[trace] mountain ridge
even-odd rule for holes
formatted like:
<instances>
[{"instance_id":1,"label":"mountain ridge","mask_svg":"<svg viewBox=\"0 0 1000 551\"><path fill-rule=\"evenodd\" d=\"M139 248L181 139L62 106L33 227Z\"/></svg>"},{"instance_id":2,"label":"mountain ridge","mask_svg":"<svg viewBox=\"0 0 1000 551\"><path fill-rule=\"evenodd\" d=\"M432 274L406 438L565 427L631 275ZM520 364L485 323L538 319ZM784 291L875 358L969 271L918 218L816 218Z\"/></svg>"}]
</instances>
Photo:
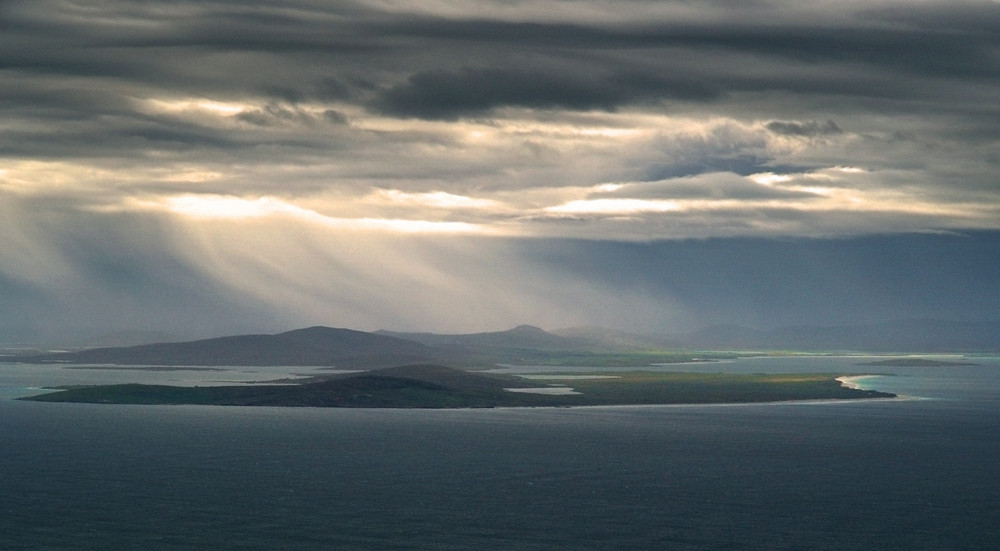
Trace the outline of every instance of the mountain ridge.
<instances>
[{"instance_id":1,"label":"mountain ridge","mask_svg":"<svg viewBox=\"0 0 1000 551\"><path fill-rule=\"evenodd\" d=\"M248 334L187 341L67 351L0 356L0 361L31 363L80 363L84 364L222 366L227 365L291 365L370 369L410 364L435 363L475 368L507 363L562 365L647 365L660 362L692 361L695 357L685 351L727 350L838 351L883 353L949 353L1000 352L1000 322L950 322L938 320L905 320L853 326L796 326L765 330L729 325L712 327L675 336L647 336L591 327L550 332L531 325L521 325L505 331L459 334L407 333L382 330L374 332L315 326L272 334Z\"/></svg>"},{"instance_id":2,"label":"mountain ridge","mask_svg":"<svg viewBox=\"0 0 1000 551\"><path fill-rule=\"evenodd\" d=\"M379 330L374 333L419 342L428 346L446 346L456 348L490 347L503 348L517 348L537 350L574 350L593 347L594 343L587 340L563 336L542 329L534 325L522 324L510 329L501 331L455 334L413 333Z\"/></svg>"}]
</instances>

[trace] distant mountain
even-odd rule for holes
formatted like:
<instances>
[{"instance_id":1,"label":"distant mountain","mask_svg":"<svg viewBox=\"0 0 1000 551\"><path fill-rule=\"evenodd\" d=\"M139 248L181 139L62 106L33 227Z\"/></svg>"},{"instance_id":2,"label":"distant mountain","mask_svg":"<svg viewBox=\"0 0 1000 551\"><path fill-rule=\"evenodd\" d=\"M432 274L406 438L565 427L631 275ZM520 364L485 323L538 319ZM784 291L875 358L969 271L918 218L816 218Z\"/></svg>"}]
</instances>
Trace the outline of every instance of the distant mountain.
<instances>
[{"instance_id":1,"label":"distant mountain","mask_svg":"<svg viewBox=\"0 0 1000 551\"><path fill-rule=\"evenodd\" d=\"M115 347L123 347L154 343L177 342L187 340L176 335L161 332L147 331L121 331L89 338L72 346L73 349L82 348Z\"/></svg>"},{"instance_id":2,"label":"distant mountain","mask_svg":"<svg viewBox=\"0 0 1000 551\"><path fill-rule=\"evenodd\" d=\"M435 352L428 347L416 342L354 330L323 327L313 327L272 335L247 335L223 337L186 342L150 344L126 347L98 348L80 351L46 354L28 358L20 357L19 361L145 365L203 365L208 366L231 365L308 365L323 366L382 367L431 361L436 358Z\"/></svg>"},{"instance_id":3,"label":"distant mountain","mask_svg":"<svg viewBox=\"0 0 1000 551\"><path fill-rule=\"evenodd\" d=\"M412 340L432 347L447 348L484 349L482 348L557 351L576 351L600 348L596 343L587 339L562 336L551 333L530 325L521 325L507 331L461 334L406 333L379 330L377 334Z\"/></svg>"},{"instance_id":4,"label":"distant mountain","mask_svg":"<svg viewBox=\"0 0 1000 551\"><path fill-rule=\"evenodd\" d=\"M685 362L695 360L696 356L687 352L676 352L676 347L667 346L663 339L635 335L604 329L566 330L564 334L548 332L532 325L521 325L507 331L461 334L406 333L379 331L378 334L413 340L434 348L453 365L486 366L499 364L532 365L641 367L659 363ZM724 354L714 354L716 358L732 356ZM704 359L705 354L697 354L698 358Z\"/></svg>"},{"instance_id":5,"label":"distant mountain","mask_svg":"<svg viewBox=\"0 0 1000 551\"><path fill-rule=\"evenodd\" d=\"M420 363L436 363L474 368L506 363L559 363L567 365L645 365L659 361L671 361L670 357L644 357L609 358L603 354L601 345L585 339L559 336L533 326L523 325L506 331L452 335L439 335L427 333L395 333L384 331L374 333L324 327L313 327L272 335L259 334L222 337L185 342L158 343L123 347L107 347L45 354L9 356L0 360L43 363L83 363L129 365L187 365L210 366L237 365L308 365L368 369Z\"/></svg>"},{"instance_id":6,"label":"distant mountain","mask_svg":"<svg viewBox=\"0 0 1000 551\"><path fill-rule=\"evenodd\" d=\"M675 350L769 350L889 352L1000 352L1000 321L980 322L925 320L899 320L868 324L829 326L789 326L772 329L758 329L735 325L719 325L683 334L661 335L636 334L599 327L577 327L546 332L533 326L521 326L505 332L466 335L394 334L433 346L447 345L452 346L532 349L540 351L585 351L593 353L659 352Z\"/></svg>"},{"instance_id":7,"label":"distant mountain","mask_svg":"<svg viewBox=\"0 0 1000 551\"><path fill-rule=\"evenodd\" d=\"M183 342L161 343L31 355L23 351L3 357L0 361L88 364L209 366L246 365L324 366L357 369L383 368L402 365L434 363L466 368L487 367L500 364L584 366L644 366L656 363L679 362L732 356L723 352L709 353L691 351L764 350L890 352L1000 352L1000 322L964 323L929 320L910 320L858 326L799 326L764 331L737 326L717 326L682 335L651 337L595 328L564 330L562 336L527 324L499 332L443 335L428 333L365 332L339 328L313 327L272 335L242 335Z\"/></svg>"}]
</instances>

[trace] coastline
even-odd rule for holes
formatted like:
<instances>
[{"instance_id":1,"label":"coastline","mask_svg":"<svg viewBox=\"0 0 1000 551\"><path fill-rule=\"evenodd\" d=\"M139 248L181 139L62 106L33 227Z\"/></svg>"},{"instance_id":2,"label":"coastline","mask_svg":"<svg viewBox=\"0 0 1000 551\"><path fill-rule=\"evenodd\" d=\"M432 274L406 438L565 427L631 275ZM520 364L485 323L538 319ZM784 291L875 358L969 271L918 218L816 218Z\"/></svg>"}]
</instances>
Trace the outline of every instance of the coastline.
<instances>
[{"instance_id":1,"label":"coastline","mask_svg":"<svg viewBox=\"0 0 1000 551\"><path fill-rule=\"evenodd\" d=\"M887 376L888 375L851 375L837 377L836 379L843 387L855 390L873 390L863 386L863 381ZM888 398L891 400L905 400L909 401L926 400L932 400L933 398L919 396L896 394L894 398ZM885 399L883 398L874 398L877 399Z\"/></svg>"},{"instance_id":2,"label":"coastline","mask_svg":"<svg viewBox=\"0 0 1000 551\"><path fill-rule=\"evenodd\" d=\"M835 378L844 387L856 390L869 390L860 385L861 381L878 377L882 377L884 375L843 375Z\"/></svg>"}]
</instances>

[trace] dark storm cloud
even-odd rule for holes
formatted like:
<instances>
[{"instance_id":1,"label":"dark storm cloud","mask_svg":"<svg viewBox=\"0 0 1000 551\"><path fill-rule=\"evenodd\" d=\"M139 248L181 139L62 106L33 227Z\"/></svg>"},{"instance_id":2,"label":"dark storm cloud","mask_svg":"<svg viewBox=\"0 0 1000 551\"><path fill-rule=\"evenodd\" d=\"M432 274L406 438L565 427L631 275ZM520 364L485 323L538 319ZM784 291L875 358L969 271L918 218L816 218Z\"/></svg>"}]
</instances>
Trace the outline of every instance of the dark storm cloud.
<instances>
[{"instance_id":1,"label":"dark storm cloud","mask_svg":"<svg viewBox=\"0 0 1000 551\"><path fill-rule=\"evenodd\" d=\"M730 112L743 110L734 94L782 92L820 97L835 110L878 109L920 110L912 101L950 98L946 109L965 111L968 118L983 111L998 116L975 95L981 87L998 83L1000 27L994 6L919 6L863 10L829 19L788 16L745 18L741 10L730 20L627 20L628 11L644 7L642 3L622 3L623 22L490 20L471 12L468 17L386 12L352 3L173 2L168 9L132 2L104 2L88 7L14 1L1 12L0 66L19 82L16 90L5 90L4 100L11 110L32 105L39 116L93 116L102 109L129 108L69 97L67 88L81 95L179 93L255 98L263 95L293 105L307 100L346 101L387 115L447 120L483 115L500 106L555 110L616 110L628 106L678 102L713 102ZM754 99L744 109L764 109L778 115L779 105ZM66 100L43 113L44 95L58 93ZM60 90L51 90L52 77L71 78ZM852 95L867 102L850 105Z\"/></svg>"},{"instance_id":2,"label":"dark storm cloud","mask_svg":"<svg viewBox=\"0 0 1000 551\"><path fill-rule=\"evenodd\" d=\"M430 71L417 73L409 77L405 84L395 86L381 93L372 104L381 112L392 115L450 119L460 116L481 114L494 108L508 106L548 109L588 110L593 109L613 110L619 106L635 103L643 100L672 98L690 100L706 100L714 98L717 93L709 87L694 79L656 77L644 74L612 74L597 76L549 71L526 71L519 69L493 69L463 68L457 71Z\"/></svg>"},{"instance_id":3,"label":"dark storm cloud","mask_svg":"<svg viewBox=\"0 0 1000 551\"><path fill-rule=\"evenodd\" d=\"M60 122L61 129L54 134L50 131L27 129L10 131L7 135L10 139L3 142L1 150L6 156L29 156L37 158L61 158L80 157L91 158L120 157L131 151L163 151L199 153L208 150L238 151L251 145L251 141L262 142L232 133L224 132L196 124L164 118L131 115L121 118L81 120L65 119ZM305 144L301 140L279 142L301 148Z\"/></svg>"},{"instance_id":4,"label":"dark storm cloud","mask_svg":"<svg viewBox=\"0 0 1000 551\"><path fill-rule=\"evenodd\" d=\"M878 17L837 22L796 21L665 24L657 23L610 26L473 21L427 20L380 27L389 33L425 39L429 50L450 44L471 48L480 64L494 66L416 72L385 92L375 105L389 112L441 118L466 114L498 105L609 109L652 99L708 100L724 98L727 92L783 90L804 94L856 96L870 98L919 98L957 92L944 81L995 82L1000 73L996 60L1000 25L941 29L928 18L906 18L892 12L879 12ZM542 57L559 67L561 63L586 60L569 79L557 70L543 74L517 72L519 64L536 62ZM470 62L460 51L439 62L445 65ZM480 97L473 100L441 91L460 90ZM625 74L611 70L623 64L633 69Z\"/></svg>"},{"instance_id":5,"label":"dark storm cloud","mask_svg":"<svg viewBox=\"0 0 1000 551\"><path fill-rule=\"evenodd\" d=\"M833 120L828 120L822 124L816 121L801 122L793 121L774 121L770 122L765 125L767 129L778 134L793 136L801 136L806 137L839 134L843 132Z\"/></svg>"},{"instance_id":6,"label":"dark storm cloud","mask_svg":"<svg viewBox=\"0 0 1000 551\"><path fill-rule=\"evenodd\" d=\"M236 115L235 119L259 126L271 126L287 122L291 122L311 126L323 121L339 124L347 124L347 118L344 114L332 109L325 110L318 116L292 106L275 103L270 103L260 108L252 110L245 110Z\"/></svg>"},{"instance_id":7,"label":"dark storm cloud","mask_svg":"<svg viewBox=\"0 0 1000 551\"><path fill-rule=\"evenodd\" d=\"M928 84L910 87L909 95L919 97L932 92L927 85L944 78L994 83L1000 73L996 59L999 25L987 23L989 8L957 6L947 11L956 24L942 28L933 21L945 8L874 12L843 21L798 20L706 22L548 23L399 15L301 2L276 6L218 2L182 3L170 10L144 11L139 4L111 2L93 10L67 14L56 8L44 17L21 2L6 11L7 35L0 61L4 67L30 72L132 80L170 89L191 86L207 90L246 86L255 81L290 98L321 95L323 82L337 82L333 95L347 98L366 69L381 91L371 104L386 113L448 118L506 105L549 108L606 109L653 100L708 100L722 98L728 92L779 89L818 93L832 85L822 74L798 69L827 66L845 80L835 92L869 96L891 88L893 76L928 80ZM210 56L231 54L259 58L258 74L233 73L203 74L191 69ZM761 75L748 70L754 63L765 70L775 63L787 64L782 73ZM877 83L868 80L865 68L884 73ZM275 79L282 71L289 79L279 86ZM856 78L836 68L850 65ZM276 56L284 61L275 67L270 63ZM250 87L233 92L254 93Z\"/></svg>"},{"instance_id":8,"label":"dark storm cloud","mask_svg":"<svg viewBox=\"0 0 1000 551\"><path fill-rule=\"evenodd\" d=\"M217 149L232 162L259 157L264 147L318 156L358 137L334 133L298 139L261 133L296 124L346 124L358 109L386 116L456 121L465 117L488 117L504 106L550 112L551 118L584 111L716 114L744 120L769 120L772 133L790 137L832 136L836 129L875 136L864 117L874 114L919 117L933 124L935 136L921 138L932 148L937 138L960 142L989 139L1000 117L993 91L1000 77L1000 7L994 3L845 4L804 7L795 2L705 3L590 2L481 7L458 3L440 11L422 5L309 2L95 2L84 4L37 1L6 2L0 10L1 115L8 121L9 138L0 147L5 155L82 155L134 157L151 153ZM770 152L727 149L668 161L648 159L634 169L637 178L654 180L721 170L744 174L795 169ZM143 111L137 99L203 97L242 102L248 107L234 118L247 124L222 128L198 121L169 121ZM324 104L316 113L301 108L309 102Z\"/></svg>"},{"instance_id":9,"label":"dark storm cloud","mask_svg":"<svg viewBox=\"0 0 1000 551\"><path fill-rule=\"evenodd\" d=\"M640 56L651 51L674 52L710 49L723 54L727 52L771 55L793 60L813 62L854 62L898 69L906 72L995 77L999 73L993 58L1000 25L981 19L970 28L965 25L942 29L935 20L936 12L921 12L920 6L906 6L904 10L875 12L871 18L863 11L849 21L826 21L814 18L741 20L738 12L731 20L683 23L634 21L628 24L559 24L506 22L502 21L430 19L383 24L372 28L387 33L421 38L429 41L481 43L506 46L521 53L539 50L566 51L635 51ZM975 20L961 6L955 6L950 12L963 23ZM984 17L995 9L979 8L979 16Z\"/></svg>"}]
</instances>

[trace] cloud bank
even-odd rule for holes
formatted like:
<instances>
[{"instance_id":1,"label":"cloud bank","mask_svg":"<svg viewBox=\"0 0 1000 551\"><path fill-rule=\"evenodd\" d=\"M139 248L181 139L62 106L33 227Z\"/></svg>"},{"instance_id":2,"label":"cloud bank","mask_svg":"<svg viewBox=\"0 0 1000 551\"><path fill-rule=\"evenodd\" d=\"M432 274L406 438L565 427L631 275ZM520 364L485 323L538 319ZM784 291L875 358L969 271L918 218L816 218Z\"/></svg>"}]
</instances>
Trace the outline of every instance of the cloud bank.
<instances>
[{"instance_id":1,"label":"cloud bank","mask_svg":"<svg viewBox=\"0 0 1000 551\"><path fill-rule=\"evenodd\" d=\"M527 321L553 325L598 322L599 312L649 310L638 323L616 315L613 323L656 329L729 319L724 312L708 317L662 284L609 285L599 269L568 271L529 254L553 243L572 243L578 257L603 263L585 251L631 250L662 243L757 239L773 245L789 239L838 244L883 235L989 235L1000 228L997 86L1000 82L1000 5L995 2L642 2L254 2L75 2L7 1L0 9L0 225L0 279L8 331L22 333L88 325L186 327L205 332L294 326L305 322L399 328L486 329ZM956 288L969 282L955 275L939 284ZM768 324L798 317L775 312ZM653 265L633 260L637 274Z\"/></svg>"}]
</instances>

